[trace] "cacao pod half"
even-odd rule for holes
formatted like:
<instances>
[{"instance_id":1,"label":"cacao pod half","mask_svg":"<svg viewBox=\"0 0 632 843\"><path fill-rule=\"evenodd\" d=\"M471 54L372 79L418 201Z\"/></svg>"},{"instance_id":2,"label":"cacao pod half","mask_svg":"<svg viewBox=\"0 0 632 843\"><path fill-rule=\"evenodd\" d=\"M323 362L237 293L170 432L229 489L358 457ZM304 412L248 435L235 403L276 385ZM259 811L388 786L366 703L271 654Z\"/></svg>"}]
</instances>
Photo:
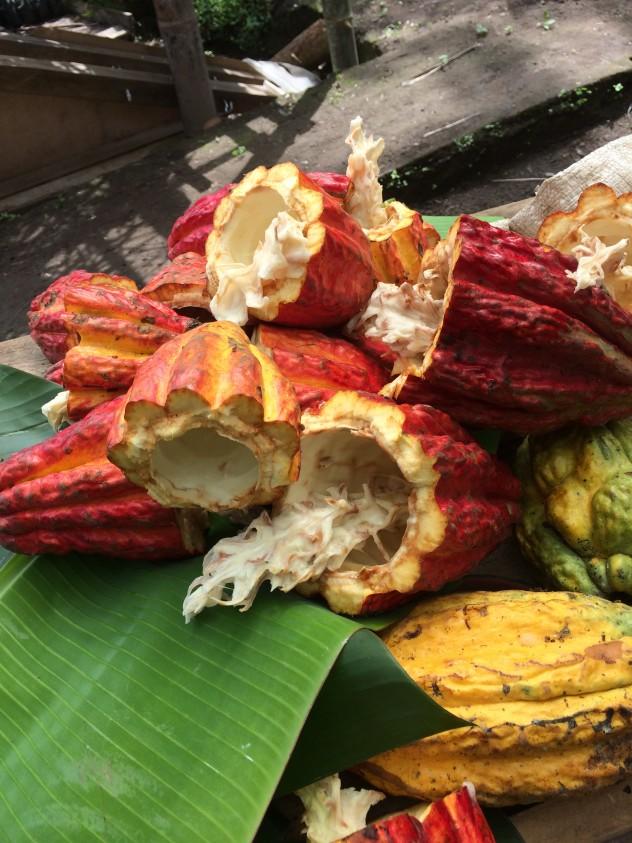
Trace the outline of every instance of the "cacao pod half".
<instances>
[{"instance_id":1,"label":"cacao pod half","mask_svg":"<svg viewBox=\"0 0 632 843\"><path fill-rule=\"evenodd\" d=\"M0 465L0 544L15 552L29 554L46 553L61 554L77 551L134 559L172 559L195 555L204 550L203 521L198 513L164 508L128 480L120 470L109 462L106 455L106 440L114 417L124 399L120 397L99 407L80 421L41 443L16 453Z\"/></svg>"},{"instance_id":2,"label":"cacao pod half","mask_svg":"<svg viewBox=\"0 0 632 843\"><path fill-rule=\"evenodd\" d=\"M591 789L615 782L632 769L632 608L595 597L563 592L507 592L458 594L426 600L383 636L390 651L415 682L443 707L473 724L439 734L378 755L361 765L358 771L373 785L389 793L429 800L444 796L466 780L473 783L481 803L500 805L537 801L550 796Z\"/></svg>"},{"instance_id":3,"label":"cacao pod half","mask_svg":"<svg viewBox=\"0 0 632 843\"><path fill-rule=\"evenodd\" d=\"M202 325L166 343L141 366L113 424L108 447L109 458L124 471L131 481L142 486L157 500L167 506L197 506L210 511L222 512L271 502L281 494L286 485L297 477L299 464L299 408L293 388L269 358L249 342L244 332L232 323L218 322Z\"/></svg>"},{"instance_id":4,"label":"cacao pod half","mask_svg":"<svg viewBox=\"0 0 632 843\"><path fill-rule=\"evenodd\" d=\"M272 517L262 513L239 537L219 541L204 560L203 575L191 584L183 612L188 619L210 605L238 605L248 609L263 579L285 591L296 587L307 595L321 594L334 611L354 615L382 611L409 600L415 592L435 590L469 570L507 536L518 515L519 484L508 470L443 413L425 405L403 406L379 397L346 390L309 409L302 417L300 480L288 487ZM226 599L223 586L233 582L233 594Z\"/></svg>"},{"instance_id":5,"label":"cacao pod half","mask_svg":"<svg viewBox=\"0 0 632 843\"><path fill-rule=\"evenodd\" d=\"M400 310L379 314L374 303L369 303L370 320L361 319L354 330L395 349L397 373L401 373L391 393L409 401L421 401L437 406L464 423L496 427L520 433L551 430L573 421L594 425L632 414L632 315L625 312L602 288L592 287L575 292L575 283L566 275L575 269L578 261L528 238L502 230L474 218L462 215L452 227L447 244L440 244L448 259L438 267L447 266L446 277L431 277L425 290L419 287L417 319L402 321ZM423 328L426 332L427 351L414 351L422 340Z\"/></svg>"},{"instance_id":6,"label":"cacao pod half","mask_svg":"<svg viewBox=\"0 0 632 843\"><path fill-rule=\"evenodd\" d=\"M580 264L588 259L586 282L590 283L591 276L606 288L615 301L628 311L632 310L632 251L628 246L632 235L632 192L618 196L612 187L599 183L586 188L581 194L575 208L567 212L559 211L546 217L538 230L537 237L540 242L552 246L562 253L573 254L580 259Z\"/></svg>"},{"instance_id":7,"label":"cacao pod half","mask_svg":"<svg viewBox=\"0 0 632 843\"><path fill-rule=\"evenodd\" d=\"M293 164L283 163L268 169L261 166L249 173L220 204L215 214L214 227L206 244L207 266L212 312L217 319L225 319L244 326L251 316L261 321L274 321L280 324L317 328L342 324L363 308L374 287L373 271L368 240L355 220L343 210L339 202L328 195Z\"/></svg>"}]
</instances>

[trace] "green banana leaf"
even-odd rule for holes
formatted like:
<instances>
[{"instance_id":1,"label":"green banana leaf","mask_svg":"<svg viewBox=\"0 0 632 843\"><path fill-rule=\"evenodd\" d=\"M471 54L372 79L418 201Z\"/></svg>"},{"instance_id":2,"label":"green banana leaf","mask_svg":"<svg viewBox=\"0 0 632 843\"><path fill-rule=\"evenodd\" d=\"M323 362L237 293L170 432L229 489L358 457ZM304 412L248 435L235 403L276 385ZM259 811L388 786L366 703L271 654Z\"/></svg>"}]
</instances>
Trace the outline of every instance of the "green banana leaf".
<instances>
[{"instance_id":1,"label":"green banana leaf","mask_svg":"<svg viewBox=\"0 0 632 843\"><path fill-rule=\"evenodd\" d=\"M424 221L434 226L441 238L445 238L452 224L457 217L455 215L447 216L439 216L425 215L424 213L423 217ZM476 218L489 222L494 222L502 219L502 217L495 215L490 216L488 215L473 214Z\"/></svg>"},{"instance_id":2,"label":"green banana leaf","mask_svg":"<svg viewBox=\"0 0 632 843\"><path fill-rule=\"evenodd\" d=\"M0 825L4 838L14 841L200 841L246 843L252 839L276 790L288 791L394 746L463 724L435 703L412 683L371 630L387 624L393 617L360 623L335 615L322 606L291 595L262 593L248 613L215 608L185 626L179 608L188 584L200 571L200 560L154 565L73 555L61 558L12 555L0 571L0 758L3 786L0 792ZM0 377L12 387L0 395L0 433L4 442L21 441L20 413L24 411L30 443L51 433L37 422L36 405L54 394L54 387L32 376L0 366Z\"/></svg>"}]
</instances>

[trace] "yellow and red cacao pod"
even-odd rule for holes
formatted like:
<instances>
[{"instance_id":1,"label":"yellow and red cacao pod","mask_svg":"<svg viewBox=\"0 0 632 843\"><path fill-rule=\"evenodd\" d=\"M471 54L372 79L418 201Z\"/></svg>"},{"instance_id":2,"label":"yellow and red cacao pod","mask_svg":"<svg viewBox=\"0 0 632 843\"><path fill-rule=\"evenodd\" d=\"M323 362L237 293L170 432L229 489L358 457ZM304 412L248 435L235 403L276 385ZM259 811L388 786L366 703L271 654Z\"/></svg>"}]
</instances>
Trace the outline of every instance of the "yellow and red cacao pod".
<instances>
[{"instance_id":1,"label":"yellow and red cacao pod","mask_svg":"<svg viewBox=\"0 0 632 843\"><path fill-rule=\"evenodd\" d=\"M71 318L65 306L65 293L79 286L95 286L134 291L138 290L135 282L127 277L88 272L84 270L75 270L69 274L58 278L48 286L46 290L32 300L28 313L28 323L31 336L50 362L55 363L62 359L72 343L73 328L70 324Z\"/></svg>"},{"instance_id":2,"label":"yellow and red cacao pod","mask_svg":"<svg viewBox=\"0 0 632 843\"><path fill-rule=\"evenodd\" d=\"M210 311L210 299L207 287L206 268L206 261L204 256L193 252L184 252L179 254L150 280L141 291L142 295L162 303L175 310L187 308Z\"/></svg>"},{"instance_id":3,"label":"yellow and red cacao pod","mask_svg":"<svg viewBox=\"0 0 632 843\"><path fill-rule=\"evenodd\" d=\"M124 398L120 397L99 407L80 421L41 443L18 452L0 464L0 544L13 551L27 554L46 553L61 554L77 551L134 559L165 559L186 557L204 551L203 526L198 513L164 508L126 478L123 473L106 458L106 441L113 419Z\"/></svg>"},{"instance_id":4,"label":"yellow and red cacao pod","mask_svg":"<svg viewBox=\"0 0 632 843\"><path fill-rule=\"evenodd\" d=\"M386 283L416 283L420 275L422 258L425 251L434 247L440 240L439 234L433 226L423 220L419 213L400 202L395 201L385 203L384 208L388 219L384 224L371 228L366 231L370 244L374 270L378 281Z\"/></svg>"},{"instance_id":5,"label":"yellow and red cacao pod","mask_svg":"<svg viewBox=\"0 0 632 843\"><path fill-rule=\"evenodd\" d=\"M206 244L207 266L212 311L217 318L245 324L249 318L312 329L343 324L364 306L375 286L369 243L359 224L330 196L292 163L283 163L268 169L261 166L249 173L220 204L215 214L214 227Z\"/></svg>"},{"instance_id":6,"label":"yellow and red cacao pod","mask_svg":"<svg viewBox=\"0 0 632 843\"><path fill-rule=\"evenodd\" d=\"M346 837L337 843L419 843L494 843L495 838L476 799L472 794L472 786L463 786L458 790L424 808L413 813L402 813L376 822L357 832Z\"/></svg>"},{"instance_id":7,"label":"yellow and red cacao pod","mask_svg":"<svg viewBox=\"0 0 632 843\"><path fill-rule=\"evenodd\" d=\"M67 414L71 421L81 417L93 406L125 391L131 384L138 367L162 345L197 324L195 320L181 316L162 303L154 301L133 290L77 285L64 291L64 304L71 346L64 356L61 371L61 383L68 392Z\"/></svg>"},{"instance_id":8,"label":"yellow and red cacao pod","mask_svg":"<svg viewBox=\"0 0 632 843\"><path fill-rule=\"evenodd\" d=\"M350 389L377 394L387 382L387 376L383 368L351 343L313 331L281 328L275 325L260 323L253 333L252 342L272 358L280 370L292 383L303 408L342 389Z\"/></svg>"},{"instance_id":9,"label":"yellow and red cacao pod","mask_svg":"<svg viewBox=\"0 0 632 843\"><path fill-rule=\"evenodd\" d=\"M108 448L109 458L123 470L131 481L144 487L158 501L169 506L198 506L209 511L225 511L272 502L298 474L300 411L292 385L265 354L250 343L246 335L232 323L220 322L204 324L166 343L139 368L111 431Z\"/></svg>"},{"instance_id":10,"label":"yellow and red cacao pod","mask_svg":"<svg viewBox=\"0 0 632 843\"><path fill-rule=\"evenodd\" d=\"M206 240L213 229L215 211L220 202L236 185L231 183L210 194L203 195L192 204L175 222L168 237L168 259L172 260L184 253L193 253L205 255ZM327 172L311 172L307 175L326 192L333 197L342 199L348 190L349 180L345 175Z\"/></svg>"},{"instance_id":11,"label":"yellow and red cacao pod","mask_svg":"<svg viewBox=\"0 0 632 843\"><path fill-rule=\"evenodd\" d=\"M380 537L388 558L368 551L368 563L344 565L336 571L325 571L316 582L308 582L298 588L307 594L320 593L334 611L354 615L382 611L407 601L415 592L434 591L470 570L506 537L519 517L520 485L505 466L479 446L458 424L433 407L400 405L383 398L349 391L336 393L332 398L302 414L301 474L298 482L289 487L282 503L291 503L342 484L352 493L370 484L375 476L393 476L404 480L407 498L401 521Z\"/></svg>"},{"instance_id":12,"label":"yellow and red cacao pod","mask_svg":"<svg viewBox=\"0 0 632 843\"><path fill-rule=\"evenodd\" d=\"M632 251L629 247L629 242L632 238L632 193L625 193L618 196L612 188L605 184L597 183L585 189L581 194L574 209L567 212L559 211L546 217L538 230L537 237L540 242L553 247L565 254L589 254L595 237L606 247L613 247L617 244L624 248L615 249L616 253L605 263L600 273L603 284L614 299L627 311L632 310ZM607 250L601 248L602 259Z\"/></svg>"},{"instance_id":13,"label":"yellow and red cacao pod","mask_svg":"<svg viewBox=\"0 0 632 843\"><path fill-rule=\"evenodd\" d=\"M415 359L398 358L397 363L406 390L399 393L402 400L428 402L467 424L488 425L520 433L553 430L573 421L591 425L632 414L632 315L621 309L603 288L592 287L575 292L575 283L567 274L575 270L578 261L530 238L496 228L472 217L462 216L452 227L448 240L447 274L442 304L443 312L429 348ZM369 352L372 344L362 343L362 347Z\"/></svg>"},{"instance_id":14,"label":"yellow and red cacao pod","mask_svg":"<svg viewBox=\"0 0 632 843\"><path fill-rule=\"evenodd\" d=\"M418 685L442 706L472 724L429 737L384 753L360 765L361 774L385 792L427 800L442 797L466 779L473 783L482 804L526 803L557 795L591 790L617 781L630 772L632 753L632 607L576 593L506 591L493 593L479 592L438 597L420 603L407 618L385 633L385 642L396 659Z\"/></svg>"}]
</instances>

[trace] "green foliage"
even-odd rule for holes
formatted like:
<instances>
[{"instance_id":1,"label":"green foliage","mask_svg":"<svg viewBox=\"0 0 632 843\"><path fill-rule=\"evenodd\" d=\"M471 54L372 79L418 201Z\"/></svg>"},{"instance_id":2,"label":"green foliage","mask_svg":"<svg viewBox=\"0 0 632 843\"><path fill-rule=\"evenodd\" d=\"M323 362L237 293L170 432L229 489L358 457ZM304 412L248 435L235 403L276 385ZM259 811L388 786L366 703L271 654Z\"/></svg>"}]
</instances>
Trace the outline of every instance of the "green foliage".
<instances>
[{"instance_id":1,"label":"green foliage","mask_svg":"<svg viewBox=\"0 0 632 843\"><path fill-rule=\"evenodd\" d=\"M272 0L193 0L203 40L212 46L216 44L232 46L246 53L255 51L260 48L262 39L272 22Z\"/></svg>"}]
</instances>

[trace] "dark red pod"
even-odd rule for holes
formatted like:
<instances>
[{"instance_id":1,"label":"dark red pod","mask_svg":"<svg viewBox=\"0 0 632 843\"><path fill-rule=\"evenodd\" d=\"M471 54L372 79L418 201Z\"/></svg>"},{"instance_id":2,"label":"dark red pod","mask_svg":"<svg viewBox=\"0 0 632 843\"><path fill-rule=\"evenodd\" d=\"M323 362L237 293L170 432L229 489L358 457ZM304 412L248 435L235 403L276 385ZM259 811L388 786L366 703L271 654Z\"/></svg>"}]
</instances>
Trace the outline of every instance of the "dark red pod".
<instances>
[{"instance_id":1,"label":"dark red pod","mask_svg":"<svg viewBox=\"0 0 632 843\"><path fill-rule=\"evenodd\" d=\"M443 285L443 313L429 348L415 357L405 358L395 350L396 372L404 373L393 392L402 400L431 402L466 424L489 425L520 433L551 430L572 422L594 425L632 414L632 314L625 312L600 286L575 291L575 282L569 275L577 268L576 260L532 239L504 231L472 217L461 216L450 231L444 277L433 281ZM365 334L361 346L388 361L382 341Z\"/></svg>"}]
</instances>

